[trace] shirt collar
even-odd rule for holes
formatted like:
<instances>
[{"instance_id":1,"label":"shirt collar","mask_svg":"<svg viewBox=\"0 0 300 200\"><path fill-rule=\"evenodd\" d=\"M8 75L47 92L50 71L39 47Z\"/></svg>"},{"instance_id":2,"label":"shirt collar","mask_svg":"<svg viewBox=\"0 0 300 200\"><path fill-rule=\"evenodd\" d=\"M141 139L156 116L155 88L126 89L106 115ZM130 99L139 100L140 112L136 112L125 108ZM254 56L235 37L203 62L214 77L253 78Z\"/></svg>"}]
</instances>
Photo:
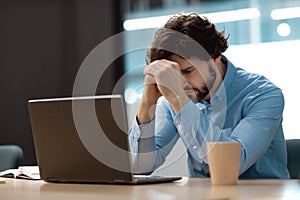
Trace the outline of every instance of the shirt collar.
<instances>
[{"instance_id":1,"label":"shirt collar","mask_svg":"<svg viewBox=\"0 0 300 200\"><path fill-rule=\"evenodd\" d=\"M228 60L228 63L226 73L224 79L216 92L213 96L211 100L211 104L213 104L218 101L221 100L221 101L226 100L226 90L227 92L230 88L234 78L235 72L235 68L233 64Z\"/></svg>"}]
</instances>

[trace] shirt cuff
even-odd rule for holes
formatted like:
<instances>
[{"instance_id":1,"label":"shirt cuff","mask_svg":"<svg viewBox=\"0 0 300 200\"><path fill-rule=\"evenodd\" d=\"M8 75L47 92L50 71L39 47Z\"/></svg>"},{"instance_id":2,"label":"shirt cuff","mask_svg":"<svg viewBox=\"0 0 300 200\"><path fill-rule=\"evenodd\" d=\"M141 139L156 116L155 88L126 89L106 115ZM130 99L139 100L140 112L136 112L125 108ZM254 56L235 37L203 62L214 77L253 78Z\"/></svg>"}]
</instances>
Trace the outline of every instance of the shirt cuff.
<instances>
[{"instance_id":1,"label":"shirt cuff","mask_svg":"<svg viewBox=\"0 0 300 200\"><path fill-rule=\"evenodd\" d=\"M186 132L190 132L191 128L191 127L195 125L196 122L197 126L199 124L200 112L201 112L197 106L191 101L184 105L180 111L176 116L174 120L174 124L175 124L179 132L180 133L184 134Z\"/></svg>"},{"instance_id":2,"label":"shirt cuff","mask_svg":"<svg viewBox=\"0 0 300 200\"><path fill-rule=\"evenodd\" d=\"M134 137L141 138L146 138L154 136L155 122L155 120L153 120L148 123L143 124L139 125L137 119L135 119L132 129L132 135L133 133Z\"/></svg>"}]
</instances>

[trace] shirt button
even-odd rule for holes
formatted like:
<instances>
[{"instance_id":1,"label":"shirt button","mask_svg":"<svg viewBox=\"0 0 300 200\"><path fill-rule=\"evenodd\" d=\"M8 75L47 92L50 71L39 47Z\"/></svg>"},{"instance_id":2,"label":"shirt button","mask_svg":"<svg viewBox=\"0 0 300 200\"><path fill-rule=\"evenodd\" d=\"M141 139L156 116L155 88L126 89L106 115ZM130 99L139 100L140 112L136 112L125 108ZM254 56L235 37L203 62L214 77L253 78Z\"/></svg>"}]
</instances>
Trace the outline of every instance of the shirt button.
<instances>
[{"instance_id":1,"label":"shirt button","mask_svg":"<svg viewBox=\"0 0 300 200\"><path fill-rule=\"evenodd\" d=\"M193 149L196 150L198 149L196 145L193 145Z\"/></svg>"},{"instance_id":2,"label":"shirt button","mask_svg":"<svg viewBox=\"0 0 300 200\"><path fill-rule=\"evenodd\" d=\"M219 97L221 98L218 100L223 101L223 97Z\"/></svg>"},{"instance_id":3,"label":"shirt button","mask_svg":"<svg viewBox=\"0 0 300 200\"><path fill-rule=\"evenodd\" d=\"M212 110L212 107L208 107L207 110L210 111Z\"/></svg>"}]
</instances>

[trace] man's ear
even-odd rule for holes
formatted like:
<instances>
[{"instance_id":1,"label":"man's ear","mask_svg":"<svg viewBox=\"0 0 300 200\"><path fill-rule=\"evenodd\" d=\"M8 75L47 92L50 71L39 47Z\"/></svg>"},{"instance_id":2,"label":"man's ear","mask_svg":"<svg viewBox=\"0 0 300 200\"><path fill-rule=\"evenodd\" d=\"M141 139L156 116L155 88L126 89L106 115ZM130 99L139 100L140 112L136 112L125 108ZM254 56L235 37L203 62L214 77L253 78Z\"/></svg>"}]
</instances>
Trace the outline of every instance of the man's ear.
<instances>
[{"instance_id":1,"label":"man's ear","mask_svg":"<svg viewBox=\"0 0 300 200\"><path fill-rule=\"evenodd\" d=\"M222 57L221 55L214 59L215 62L223 62L221 61Z\"/></svg>"}]
</instances>

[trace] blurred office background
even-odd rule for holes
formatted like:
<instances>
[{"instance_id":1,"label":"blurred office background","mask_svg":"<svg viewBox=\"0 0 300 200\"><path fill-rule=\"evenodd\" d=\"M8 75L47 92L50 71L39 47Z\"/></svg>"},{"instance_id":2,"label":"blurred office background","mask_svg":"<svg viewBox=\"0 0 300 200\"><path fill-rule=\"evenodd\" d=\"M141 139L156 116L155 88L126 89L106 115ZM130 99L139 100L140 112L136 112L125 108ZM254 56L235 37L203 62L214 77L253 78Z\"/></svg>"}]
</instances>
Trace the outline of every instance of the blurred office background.
<instances>
[{"instance_id":1,"label":"blurred office background","mask_svg":"<svg viewBox=\"0 0 300 200\"><path fill-rule=\"evenodd\" d=\"M243 68L251 72L263 74L282 89L285 97L285 105L283 126L286 139L295 138L300 138L300 128L298 122L300 109L298 88L300 84L299 79L299 61L298 61L300 49L300 1L292 0L179 0L133 0L126 1L123 26L129 33L125 39L125 48L128 52L125 57L125 74L126 80L125 97L128 107L129 118L133 121L134 115L137 111L143 88L143 77L142 72L145 65L145 54L156 29L162 26L171 15L182 12L188 13L194 12L207 17L215 24L218 30L225 30L227 34L230 34L229 47L225 54L235 65ZM182 165L186 159L186 154L185 149L180 139L164 166L159 169L157 173L171 175L180 173L186 175L186 166Z\"/></svg>"},{"instance_id":2,"label":"blurred office background","mask_svg":"<svg viewBox=\"0 0 300 200\"><path fill-rule=\"evenodd\" d=\"M230 48L224 53L234 64L251 72L263 74L281 88L285 96L286 103L284 113L284 128L286 138L300 138L300 128L298 125L298 112L300 112L300 106L297 102L299 97L298 90L298 67L300 67L298 60L298 55L300 51L300 2L295 0L274 0L270 1L266 0L156 0L154 1L132 0L127 2L124 17L124 29L130 32L125 40L125 49L131 52L126 54L125 61L125 67L127 80L126 85L125 96L130 110L136 111L136 104L140 100L143 87L143 80L142 71L145 64L145 53L150 42L157 27L162 26L171 15L182 12L182 11L187 13L194 12L207 17L216 24L217 30L223 30L230 35L229 42Z\"/></svg>"},{"instance_id":3,"label":"blurred office background","mask_svg":"<svg viewBox=\"0 0 300 200\"><path fill-rule=\"evenodd\" d=\"M143 76L142 72L145 65L145 53L157 28L163 25L170 16L180 12L194 12L207 17L214 22L219 30L225 29L226 33L230 34L229 47L225 54L234 64L254 73L259 73L264 75L280 87L285 95L284 128L286 138L300 138L300 129L298 125L298 114L300 105L297 101L299 80L298 75L298 55L300 51L300 2L295 0L145 0L0 0L0 70L1 103L0 122L1 126L0 139L0 144L14 143L20 145L25 153L24 164L36 164L27 107L27 99L71 96L74 80L81 64L85 58L97 45L118 33L125 31L123 41L111 47L110 52L123 50L124 54L108 67L100 81L97 94L124 93L128 110L129 126L135 116L143 88ZM160 169L159 173L173 174L179 172L185 174L187 169L179 163L185 163L186 155L180 140L165 166ZM172 163L175 170L169 170ZM81 95L90 95L83 91Z\"/></svg>"},{"instance_id":4,"label":"blurred office background","mask_svg":"<svg viewBox=\"0 0 300 200\"><path fill-rule=\"evenodd\" d=\"M61 97L68 97L72 96L73 84L79 68L86 56L100 43L111 36L122 31L122 14L119 0L4 0L0 0L0 89L1 93L0 102L0 144L17 144L24 150L24 159L22 165L32 165L36 164L35 152L32 137L27 102L30 99ZM108 67L102 77L97 90L97 94L109 94L113 89L115 84L123 72L123 65L122 56ZM107 52L112 52L116 49L122 48L123 42L107 48ZM92 95L82 90L82 93L77 95Z\"/></svg>"}]
</instances>

